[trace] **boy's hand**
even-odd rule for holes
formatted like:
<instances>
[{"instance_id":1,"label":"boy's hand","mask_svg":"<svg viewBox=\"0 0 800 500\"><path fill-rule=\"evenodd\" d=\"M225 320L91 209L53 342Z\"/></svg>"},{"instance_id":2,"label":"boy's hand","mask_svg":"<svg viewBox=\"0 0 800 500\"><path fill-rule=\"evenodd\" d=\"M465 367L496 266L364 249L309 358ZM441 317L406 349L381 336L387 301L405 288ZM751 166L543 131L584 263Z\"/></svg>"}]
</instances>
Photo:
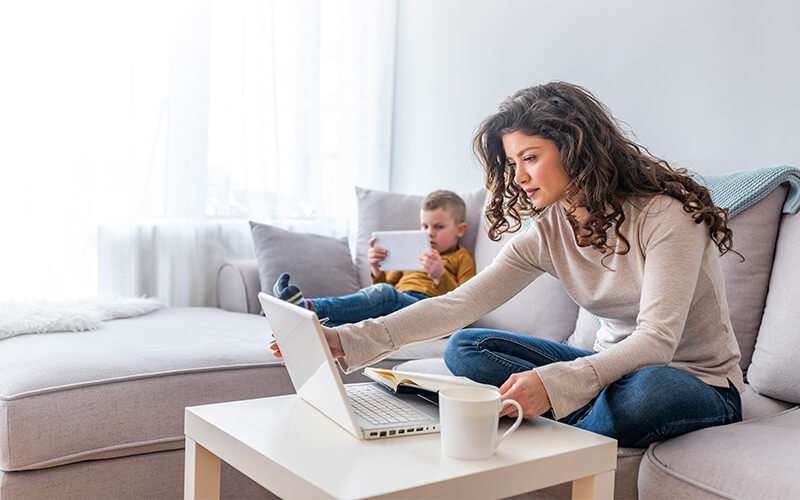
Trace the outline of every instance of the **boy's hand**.
<instances>
[{"instance_id":1,"label":"boy's hand","mask_svg":"<svg viewBox=\"0 0 800 500\"><path fill-rule=\"evenodd\" d=\"M377 276L381 274L380 263L388 256L388 250L382 247L376 245L376 239L372 237L369 241L368 260L371 270L372 276Z\"/></svg>"},{"instance_id":2,"label":"boy's hand","mask_svg":"<svg viewBox=\"0 0 800 500\"><path fill-rule=\"evenodd\" d=\"M433 249L421 256L420 259L423 269L434 282L437 286L444 272L444 266L440 255L437 250Z\"/></svg>"}]
</instances>

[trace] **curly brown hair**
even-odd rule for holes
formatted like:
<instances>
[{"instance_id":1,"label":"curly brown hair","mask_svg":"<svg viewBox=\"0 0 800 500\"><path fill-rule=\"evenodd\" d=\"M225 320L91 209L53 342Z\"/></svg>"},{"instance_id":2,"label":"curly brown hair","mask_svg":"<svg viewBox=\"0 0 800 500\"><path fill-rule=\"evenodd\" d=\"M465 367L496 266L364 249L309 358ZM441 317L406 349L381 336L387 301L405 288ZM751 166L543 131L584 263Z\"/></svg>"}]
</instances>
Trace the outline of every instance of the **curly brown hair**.
<instances>
[{"instance_id":1,"label":"curly brown hair","mask_svg":"<svg viewBox=\"0 0 800 500\"><path fill-rule=\"evenodd\" d=\"M522 227L522 218L540 214L543 210L532 205L522 189L514 183L515 167L508 164L502 141L504 135L517 131L551 140L558 147L561 162L570 180L565 194L572 206L568 212L582 246L593 246L607 258L615 252L607 244L607 231L612 227L625 248L616 254L627 254L631 245L620 233L619 229L626 219L621 204L632 197L666 194L682 202L684 211L690 214L696 223L706 223L709 227L709 235L722 254L732 251L741 257L732 247L732 231L728 227L728 210L714 206L707 188L695 182L685 169L674 168L667 162L651 155L647 149L626 137L606 106L587 90L577 85L556 81L520 90L502 103L497 112L483 121L475 135L473 147L486 172L486 187L493 195L484 212L489 224L489 237L496 242L505 232L514 233ZM590 215L579 223L573 216L576 207L584 207Z\"/></svg>"}]
</instances>

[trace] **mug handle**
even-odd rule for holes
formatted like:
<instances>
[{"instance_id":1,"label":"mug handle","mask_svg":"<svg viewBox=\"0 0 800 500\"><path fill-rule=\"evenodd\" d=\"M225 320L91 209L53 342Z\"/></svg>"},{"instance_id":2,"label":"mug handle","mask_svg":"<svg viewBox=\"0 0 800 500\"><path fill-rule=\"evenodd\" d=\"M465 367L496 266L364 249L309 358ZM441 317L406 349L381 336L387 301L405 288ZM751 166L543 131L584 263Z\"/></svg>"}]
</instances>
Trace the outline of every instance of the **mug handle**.
<instances>
[{"instance_id":1,"label":"mug handle","mask_svg":"<svg viewBox=\"0 0 800 500\"><path fill-rule=\"evenodd\" d=\"M516 408L518 413L517 418L514 424L498 439L496 444L495 449L499 446L500 442L507 437L518 428L521 423L523 419L523 410L521 406L517 401L511 399L507 399L502 401L501 405L501 409L507 405L514 405Z\"/></svg>"}]
</instances>

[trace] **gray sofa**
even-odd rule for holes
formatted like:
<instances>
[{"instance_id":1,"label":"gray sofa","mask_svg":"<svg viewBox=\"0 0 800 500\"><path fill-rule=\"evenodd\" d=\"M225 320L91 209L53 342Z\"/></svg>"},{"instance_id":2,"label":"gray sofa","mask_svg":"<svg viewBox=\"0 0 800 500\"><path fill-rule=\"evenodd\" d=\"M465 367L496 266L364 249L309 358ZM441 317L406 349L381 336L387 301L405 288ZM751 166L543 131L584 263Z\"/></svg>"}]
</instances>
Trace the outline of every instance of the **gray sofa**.
<instances>
[{"instance_id":1,"label":"gray sofa","mask_svg":"<svg viewBox=\"0 0 800 500\"><path fill-rule=\"evenodd\" d=\"M4 374L0 381L0 500L65 498L70 499L176 499L182 497L183 451L183 407L193 405L290 393L292 388L284 368L266 352L267 329L255 297L260 285L255 261L228 262L219 272L218 286L220 308L167 308L145 316L113 321L93 332L22 336L0 341L0 361ZM793 302L800 291L800 274L791 259L800 242L800 216L780 214L786 191L781 188L732 220L735 247L748 258L743 264L733 256L723 257L732 317L749 383L743 398L745 422L702 430L643 449L620 449L616 479L616 498L800 498L800 406L800 307ZM479 325L537 335L582 346L590 345L595 328L592 317L578 309L555 280L544 276L508 303L480 320ZM436 340L401 350L379 364L428 371L446 371L440 357L447 340ZM223 465L222 496L231 499L272 497L238 472ZM467 242L480 270L488 264L504 242L492 242L480 231ZM569 485L561 485L525 497L569 498ZM480 207L474 203L469 207L471 220L478 220ZM419 199L411 197L402 201L415 209ZM401 222L396 228L413 224L413 217ZM362 380L357 374L347 380Z\"/></svg>"}]
</instances>

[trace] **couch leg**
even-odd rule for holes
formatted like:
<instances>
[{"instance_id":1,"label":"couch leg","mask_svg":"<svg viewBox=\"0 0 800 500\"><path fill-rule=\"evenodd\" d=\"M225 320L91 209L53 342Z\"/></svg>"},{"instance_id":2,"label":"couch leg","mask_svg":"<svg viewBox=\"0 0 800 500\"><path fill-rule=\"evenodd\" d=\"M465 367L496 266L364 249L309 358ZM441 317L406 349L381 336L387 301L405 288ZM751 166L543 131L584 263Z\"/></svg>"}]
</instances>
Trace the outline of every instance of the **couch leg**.
<instances>
[{"instance_id":1,"label":"couch leg","mask_svg":"<svg viewBox=\"0 0 800 500\"><path fill-rule=\"evenodd\" d=\"M189 438L186 438L185 451L184 500L220 500L220 459L209 451Z\"/></svg>"},{"instance_id":2,"label":"couch leg","mask_svg":"<svg viewBox=\"0 0 800 500\"><path fill-rule=\"evenodd\" d=\"M614 470L583 478L573 481L572 486L572 500L612 500L614 495L614 486L615 472Z\"/></svg>"}]
</instances>

